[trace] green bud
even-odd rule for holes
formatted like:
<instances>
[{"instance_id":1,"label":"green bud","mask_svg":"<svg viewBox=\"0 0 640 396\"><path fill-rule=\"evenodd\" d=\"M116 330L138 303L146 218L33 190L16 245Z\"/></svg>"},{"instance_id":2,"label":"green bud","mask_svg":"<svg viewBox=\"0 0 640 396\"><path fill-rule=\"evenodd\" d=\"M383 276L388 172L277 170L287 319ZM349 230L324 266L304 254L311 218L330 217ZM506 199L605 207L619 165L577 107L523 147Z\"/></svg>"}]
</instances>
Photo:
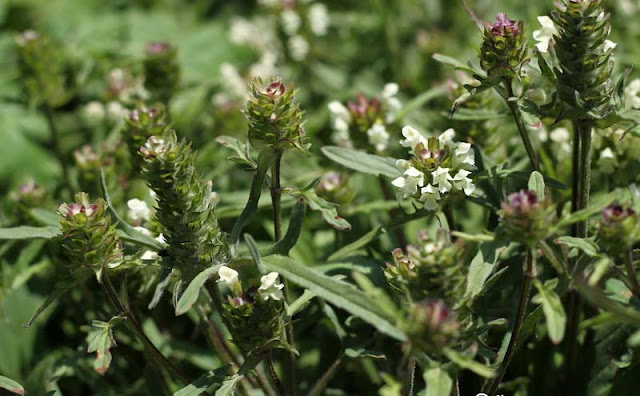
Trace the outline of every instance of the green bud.
<instances>
[{"instance_id":1,"label":"green bud","mask_svg":"<svg viewBox=\"0 0 640 396\"><path fill-rule=\"evenodd\" d=\"M67 253L72 271L84 268L89 268L98 274L104 265L111 265L118 264L122 259L122 252L114 224L112 224L110 216L105 212L107 208L106 202L100 198L94 203L90 203L88 195L84 193L78 193L75 198L76 203L62 204L57 211L60 216L60 227L63 235L62 240L62 246Z\"/></svg>"},{"instance_id":2,"label":"green bud","mask_svg":"<svg viewBox=\"0 0 640 396\"><path fill-rule=\"evenodd\" d=\"M558 95L562 102L569 107L567 111L574 110L568 118L575 119L596 119L605 117L613 110L611 102L614 95L615 85L612 79L613 61L612 56L613 48L607 45L607 40L610 30L609 15L604 13L602 6L602 0L562 0L555 3L555 8L552 12L551 17L559 33L555 40L556 44L555 49L558 61L557 86Z\"/></svg>"},{"instance_id":3,"label":"green bud","mask_svg":"<svg viewBox=\"0 0 640 396\"><path fill-rule=\"evenodd\" d=\"M272 78L269 84L265 85L260 78L255 78L250 85L251 94L246 107L245 114L248 120L248 134L249 140L253 146L259 149L268 148L279 151L283 151L294 148L307 152L310 145L307 141L302 124L303 113L295 99L295 92L292 85L287 87L280 78Z\"/></svg>"},{"instance_id":4,"label":"green bud","mask_svg":"<svg viewBox=\"0 0 640 396\"><path fill-rule=\"evenodd\" d=\"M148 43L146 50L146 57L143 62L145 78L145 87L151 94L152 99L167 104L176 91L179 85L181 72L180 67L177 61L177 52L176 48L167 43L161 42Z\"/></svg>"},{"instance_id":5,"label":"green bud","mask_svg":"<svg viewBox=\"0 0 640 396\"><path fill-rule=\"evenodd\" d=\"M148 186L156 193L157 201L156 218L163 228L162 232L168 247L168 254L172 261L184 274L187 281L204 269L218 261L225 261L230 251L225 240L225 234L219 229L214 205L211 200L212 196L211 183L207 183L196 173L194 165L195 155L188 144L183 141L178 141L174 131L168 131L160 139L152 135L140 149L139 155L144 161L143 172L147 179Z\"/></svg>"},{"instance_id":6,"label":"green bud","mask_svg":"<svg viewBox=\"0 0 640 396\"><path fill-rule=\"evenodd\" d=\"M486 71L491 76L504 76L509 78L518 77L520 74L520 70L527 59L528 52L526 39L524 35L524 21L516 22L510 19L503 13L498 13L496 17L496 22L492 24L488 22L485 26L483 41L480 52L480 62L482 69Z\"/></svg>"},{"instance_id":7,"label":"green bud","mask_svg":"<svg viewBox=\"0 0 640 396\"><path fill-rule=\"evenodd\" d=\"M29 30L15 37L16 50L18 57L18 64L25 90L33 104L56 108L62 106L68 101L69 97L66 90L65 66L62 51L53 45L48 38L33 31Z\"/></svg>"},{"instance_id":8,"label":"green bud","mask_svg":"<svg viewBox=\"0 0 640 396\"><path fill-rule=\"evenodd\" d=\"M407 246L405 254L399 247L393 251L393 264L387 262L387 267L384 272L387 280L394 289L401 292L408 292L411 300L420 300L426 298L442 298L452 305L461 301L466 279L467 269L462 264L463 249L460 243L452 243L448 232L444 229L439 229L435 240L430 237L426 231L419 231L418 236L418 244Z\"/></svg>"}]
</instances>

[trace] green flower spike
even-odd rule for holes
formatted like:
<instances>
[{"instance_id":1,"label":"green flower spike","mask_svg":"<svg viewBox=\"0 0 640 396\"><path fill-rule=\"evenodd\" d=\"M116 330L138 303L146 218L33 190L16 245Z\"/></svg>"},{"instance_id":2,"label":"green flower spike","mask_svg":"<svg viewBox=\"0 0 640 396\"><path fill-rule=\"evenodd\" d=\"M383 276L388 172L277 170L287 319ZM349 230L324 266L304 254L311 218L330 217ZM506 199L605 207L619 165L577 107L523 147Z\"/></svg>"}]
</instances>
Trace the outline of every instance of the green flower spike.
<instances>
[{"instance_id":1,"label":"green flower spike","mask_svg":"<svg viewBox=\"0 0 640 396\"><path fill-rule=\"evenodd\" d=\"M128 118L125 119L126 124L122 132L122 136L133 161L135 171L140 171L144 160L139 155L140 149L147 141L152 136L163 136L170 128L167 118L164 106L160 105L157 108L147 109L141 107L131 112Z\"/></svg>"},{"instance_id":2,"label":"green flower spike","mask_svg":"<svg viewBox=\"0 0 640 396\"><path fill-rule=\"evenodd\" d=\"M177 61L177 52L176 48L167 43L161 42L152 42L147 45L146 50L146 57L143 63L145 79L145 86L149 91L153 100L167 104L176 91L179 85L181 72L180 67Z\"/></svg>"},{"instance_id":3,"label":"green flower spike","mask_svg":"<svg viewBox=\"0 0 640 396\"><path fill-rule=\"evenodd\" d=\"M527 59L528 52L526 39L524 33L524 21L516 22L508 18L506 14L502 13L498 13L496 17L496 22L492 24L488 22L485 27L483 41L480 52L480 63L483 70L487 71L488 75L493 76L504 76L510 78L519 76L520 70Z\"/></svg>"},{"instance_id":4,"label":"green flower spike","mask_svg":"<svg viewBox=\"0 0 640 396\"><path fill-rule=\"evenodd\" d=\"M178 141L174 131L169 131L160 138L153 136L139 149L139 155L144 160L143 172L147 179L148 186L156 193L157 205L156 218L163 228L164 239L168 245L168 255L174 265L182 271L182 281L189 282L195 275L216 262L226 261L229 251L224 233L219 230L215 209L212 200L211 183L204 182L194 169L195 154L184 141Z\"/></svg>"}]
</instances>

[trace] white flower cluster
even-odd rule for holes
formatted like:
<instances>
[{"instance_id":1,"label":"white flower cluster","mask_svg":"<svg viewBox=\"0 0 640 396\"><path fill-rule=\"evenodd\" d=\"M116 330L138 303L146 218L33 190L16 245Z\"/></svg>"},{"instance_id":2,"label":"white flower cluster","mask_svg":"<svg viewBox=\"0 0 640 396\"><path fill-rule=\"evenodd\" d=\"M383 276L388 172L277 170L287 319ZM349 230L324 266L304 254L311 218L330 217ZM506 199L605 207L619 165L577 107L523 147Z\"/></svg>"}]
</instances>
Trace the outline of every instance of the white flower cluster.
<instances>
[{"instance_id":1,"label":"white flower cluster","mask_svg":"<svg viewBox=\"0 0 640 396\"><path fill-rule=\"evenodd\" d=\"M626 85L624 90L625 106L635 109L640 109L640 79L634 79Z\"/></svg>"},{"instance_id":2,"label":"white flower cluster","mask_svg":"<svg viewBox=\"0 0 640 396\"><path fill-rule=\"evenodd\" d=\"M281 300L283 297L282 289L285 288L283 284L278 282L279 272L271 272L261 277L261 284L258 289L258 293L262 298L264 300L272 299L273 300ZM235 270L227 266L221 266L218 272L219 278L218 282L224 282L239 298L242 293L242 287L239 278L239 273Z\"/></svg>"},{"instance_id":3,"label":"white flower cluster","mask_svg":"<svg viewBox=\"0 0 640 396\"><path fill-rule=\"evenodd\" d=\"M374 148L376 152L382 152L386 150L389 143L390 135L387 130L387 126L396 121L398 115L403 105L397 97L399 87L397 83L386 83L380 96L380 100L382 107L383 117L379 117L367 131L368 141ZM353 143L350 134L350 127L353 120L350 112L340 101L333 101L328 104L333 132L332 137L333 142L339 146L353 148Z\"/></svg>"},{"instance_id":4,"label":"white flower cluster","mask_svg":"<svg viewBox=\"0 0 640 396\"><path fill-rule=\"evenodd\" d=\"M397 197L401 200L415 198L419 200L427 210L436 210L439 206L438 202L444 199L450 192L461 191L469 197L475 190L475 186L469 176L471 171L475 169L475 158L473 149L469 143L454 141L455 133L454 129L448 129L436 138L432 138L431 142L412 126L404 126L402 133L405 139L399 143L410 150L411 160L398 160L396 165L404 174L391 182L398 190ZM430 147L435 151L430 151Z\"/></svg>"}]
</instances>

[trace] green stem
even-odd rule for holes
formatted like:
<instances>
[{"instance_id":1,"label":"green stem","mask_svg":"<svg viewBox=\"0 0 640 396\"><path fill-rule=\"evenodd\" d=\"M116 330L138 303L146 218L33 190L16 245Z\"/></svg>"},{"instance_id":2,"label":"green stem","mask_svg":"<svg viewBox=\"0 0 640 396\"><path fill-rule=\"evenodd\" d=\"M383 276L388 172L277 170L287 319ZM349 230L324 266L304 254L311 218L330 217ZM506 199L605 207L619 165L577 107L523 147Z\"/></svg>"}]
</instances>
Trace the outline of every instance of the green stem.
<instances>
[{"instance_id":1,"label":"green stem","mask_svg":"<svg viewBox=\"0 0 640 396\"><path fill-rule=\"evenodd\" d=\"M338 357L320 378L309 392L307 396L320 396L329 383L331 379L335 374L335 373L342 364L342 356Z\"/></svg>"},{"instance_id":2,"label":"green stem","mask_svg":"<svg viewBox=\"0 0 640 396\"><path fill-rule=\"evenodd\" d=\"M511 79L505 79L505 84L507 91L509 97L505 100L511 112L525 147L528 156L534 171L540 171L538 160L532 145L524 122L516 101L511 99L515 97L513 90Z\"/></svg>"},{"instance_id":3,"label":"green stem","mask_svg":"<svg viewBox=\"0 0 640 396\"><path fill-rule=\"evenodd\" d=\"M44 105L43 110L51 136L51 142L55 156L56 156L63 172L63 183L71 193L73 189L67 163L61 145L60 136L54 118L53 109L48 105Z\"/></svg>"},{"instance_id":4,"label":"green stem","mask_svg":"<svg viewBox=\"0 0 640 396\"><path fill-rule=\"evenodd\" d=\"M591 180L591 125L587 122L581 122L579 121L575 124L579 127L580 139L580 168L580 209L587 208L589 203ZM587 221L585 220L578 223L578 237L587 237Z\"/></svg>"},{"instance_id":5,"label":"green stem","mask_svg":"<svg viewBox=\"0 0 640 396\"><path fill-rule=\"evenodd\" d=\"M625 265L628 278L633 292L638 296L640 296L640 285L638 281L635 269L633 262L633 253L631 247L628 247L625 256Z\"/></svg>"},{"instance_id":6,"label":"green stem","mask_svg":"<svg viewBox=\"0 0 640 396\"><path fill-rule=\"evenodd\" d=\"M524 321L530 293L532 282L535 275L535 271L536 261L535 254L532 248L528 248L523 277L521 290L518 307L507 350L502 361L497 375L492 382L488 393L490 396L495 395L498 388L502 380L511 361L516 348L521 328Z\"/></svg>"},{"instance_id":7,"label":"green stem","mask_svg":"<svg viewBox=\"0 0 640 396\"><path fill-rule=\"evenodd\" d=\"M273 362L272 354L270 351L265 353L265 357L273 383L278 391L280 396L287 396L288 394L282 383L279 378L275 370Z\"/></svg>"},{"instance_id":8,"label":"green stem","mask_svg":"<svg viewBox=\"0 0 640 396\"><path fill-rule=\"evenodd\" d=\"M103 284L108 295L116 309L127 319L125 322L127 326L142 343L148 355L154 364L165 369L183 383L187 384L191 382L183 375L179 369L162 354L145 334L140 323L130 310L128 306L123 303L119 298L117 293L110 280L106 266L104 266L102 273Z\"/></svg>"},{"instance_id":9,"label":"green stem","mask_svg":"<svg viewBox=\"0 0 640 396\"><path fill-rule=\"evenodd\" d=\"M276 243L281 239L282 235L281 229L282 229L281 200L280 168L281 166L282 152L278 151L272 168L271 193L273 211L274 233Z\"/></svg>"}]
</instances>

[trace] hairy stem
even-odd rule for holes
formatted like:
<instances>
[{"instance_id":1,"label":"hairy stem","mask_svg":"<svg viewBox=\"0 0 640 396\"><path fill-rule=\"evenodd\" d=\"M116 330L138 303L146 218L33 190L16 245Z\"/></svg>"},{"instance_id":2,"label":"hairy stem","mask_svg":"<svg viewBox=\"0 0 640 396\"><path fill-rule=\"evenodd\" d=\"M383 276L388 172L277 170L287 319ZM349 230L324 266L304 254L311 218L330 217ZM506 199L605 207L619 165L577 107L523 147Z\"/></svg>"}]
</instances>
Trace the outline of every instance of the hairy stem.
<instances>
[{"instance_id":1,"label":"hairy stem","mask_svg":"<svg viewBox=\"0 0 640 396\"><path fill-rule=\"evenodd\" d=\"M521 290L520 294L518 307L509 342L506 352L502 361L497 375L492 382L488 393L490 396L495 394L501 382L512 359L518 341L520 330L524 321L530 293L532 282L535 275L535 268L536 262L535 254L532 248L528 248L527 252Z\"/></svg>"},{"instance_id":2,"label":"hairy stem","mask_svg":"<svg viewBox=\"0 0 640 396\"><path fill-rule=\"evenodd\" d=\"M625 256L625 265L628 279L630 283L633 293L640 297L640 284L638 281L635 269L633 262L633 255L632 248L628 246Z\"/></svg>"},{"instance_id":3,"label":"hairy stem","mask_svg":"<svg viewBox=\"0 0 640 396\"><path fill-rule=\"evenodd\" d=\"M272 168L271 192L272 204L273 211L274 233L276 242L280 240L282 236L282 231L281 198L280 169L281 166L282 152L278 151L276 154L275 161Z\"/></svg>"},{"instance_id":4,"label":"hairy stem","mask_svg":"<svg viewBox=\"0 0 640 396\"><path fill-rule=\"evenodd\" d=\"M113 304L120 313L127 318L126 322L127 326L142 343L147 354L155 365L163 368L173 375L181 382L187 384L191 382L185 377L180 370L162 354L145 334L140 323L128 307L120 300L116 291L112 284L108 275L108 271L105 266L102 272L103 284L108 295Z\"/></svg>"},{"instance_id":5,"label":"hairy stem","mask_svg":"<svg viewBox=\"0 0 640 396\"><path fill-rule=\"evenodd\" d=\"M309 391L308 396L320 396L329 383L331 379L335 374L335 373L342 364L342 356L338 357L332 364L318 380L311 390Z\"/></svg>"},{"instance_id":6,"label":"hairy stem","mask_svg":"<svg viewBox=\"0 0 640 396\"><path fill-rule=\"evenodd\" d=\"M533 170L540 171L538 160L530 140L528 133L518 106L515 100L512 100L515 96L513 91L511 79L505 79L505 84L509 98L508 96L506 102L511 111L513 117L523 142Z\"/></svg>"},{"instance_id":7,"label":"hairy stem","mask_svg":"<svg viewBox=\"0 0 640 396\"><path fill-rule=\"evenodd\" d=\"M271 377L273 383L278 391L278 394L282 396L287 396L288 394L277 374L274 367L272 355L271 351L265 353L265 359L267 363Z\"/></svg>"}]
</instances>

